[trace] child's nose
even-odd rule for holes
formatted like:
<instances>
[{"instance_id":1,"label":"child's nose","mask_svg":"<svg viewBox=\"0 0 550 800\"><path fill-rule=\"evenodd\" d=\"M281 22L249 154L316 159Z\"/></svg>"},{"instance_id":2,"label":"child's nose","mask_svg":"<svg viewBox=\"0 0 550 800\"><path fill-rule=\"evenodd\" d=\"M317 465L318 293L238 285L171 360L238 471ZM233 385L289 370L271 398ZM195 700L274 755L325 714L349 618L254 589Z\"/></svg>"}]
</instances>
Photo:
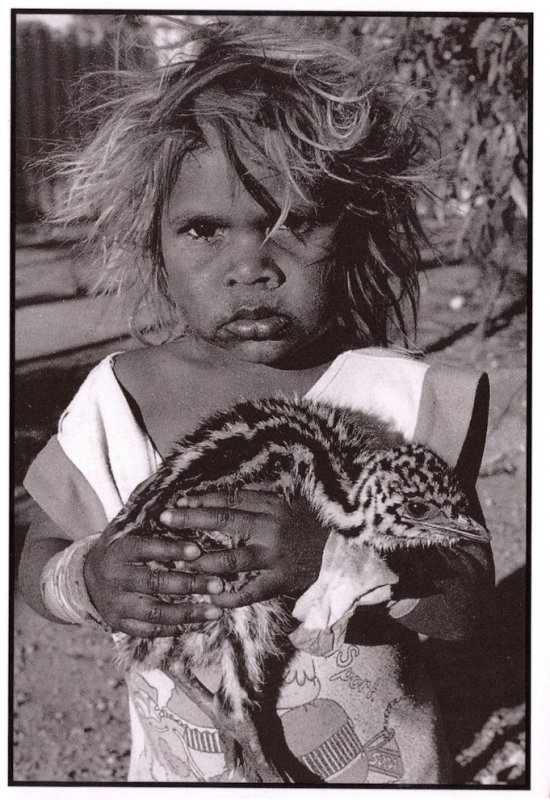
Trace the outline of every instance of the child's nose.
<instances>
[{"instance_id":1,"label":"child's nose","mask_svg":"<svg viewBox=\"0 0 550 800\"><path fill-rule=\"evenodd\" d=\"M224 277L224 285L230 287L241 285L250 286L254 285L266 289L276 289L285 282L285 276L272 257L269 252L269 246L261 235L254 234L234 237L230 248L226 254L226 271Z\"/></svg>"}]
</instances>

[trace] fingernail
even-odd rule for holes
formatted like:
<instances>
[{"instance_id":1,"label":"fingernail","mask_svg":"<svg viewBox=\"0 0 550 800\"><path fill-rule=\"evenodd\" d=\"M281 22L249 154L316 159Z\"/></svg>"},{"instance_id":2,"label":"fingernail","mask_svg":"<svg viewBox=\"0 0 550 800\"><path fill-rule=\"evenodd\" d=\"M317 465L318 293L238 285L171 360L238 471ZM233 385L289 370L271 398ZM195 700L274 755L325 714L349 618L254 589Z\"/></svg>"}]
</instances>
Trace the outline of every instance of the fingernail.
<instances>
[{"instance_id":1,"label":"fingernail","mask_svg":"<svg viewBox=\"0 0 550 800\"><path fill-rule=\"evenodd\" d=\"M173 520L173 516L171 511L167 510L165 511L164 511L160 514L159 519L162 524L169 525L171 524Z\"/></svg>"},{"instance_id":2,"label":"fingernail","mask_svg":"<svg viewBox=\"0 0 550 800\"><path fill-rule=\"evenodd\" d=\"M213 606L211 606L205 609L204 614L205 619L211 619L209 620L217 619L221 617L223 612L220 609Z\"/></svg>"},{"instance_id":3,"label":"fingernail","mask_svg":"<svg viewBox=\"0 0 550 800\"><path fill-rule=\"evenodd\" d=\"M193 559L197 558L201 553L200 549L197 545L193 543L183 545L183 557Z\"/></svg>"},{"instance_id":4,"label":"fingernail","mask_svg":"<svg viewBox=\"0 0 550 800\"><path fill-rule=\"evenodd\" d=\"M212 593L218 594L223 590L223 585L219 577L214 579L210 579L207 583L207 592Z\"/></svg>"},{"instance_id":5,"label":"fingernail","mask_svg":"<svg viewBox=\"0 0 550 800\"><path fill-rule=\"evenodd\" d=\"M176 500L176 506L179 507L194 508L198 508L201 506L201 502L199 498L195 498L186 496L182 496Z\"/></svg>"}]
</instances>

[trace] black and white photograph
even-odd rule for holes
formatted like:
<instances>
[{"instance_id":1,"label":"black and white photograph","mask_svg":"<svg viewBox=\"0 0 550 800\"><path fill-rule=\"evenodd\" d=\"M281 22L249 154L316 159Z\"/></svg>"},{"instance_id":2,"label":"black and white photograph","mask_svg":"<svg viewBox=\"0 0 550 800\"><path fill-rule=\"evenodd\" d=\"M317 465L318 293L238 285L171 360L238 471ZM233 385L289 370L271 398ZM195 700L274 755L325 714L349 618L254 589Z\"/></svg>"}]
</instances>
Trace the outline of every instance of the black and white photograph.
<instances>
[{"instance_id":1,"label":"black and white photograph","mask_svg":"<svg viewBox=\"0 0 550 800\"><path fill-rule=\"evenodd\" d=\"M521 12L350 11L12 10L12 141L11 578L9 786L277 787L397 789L531 789L530 702L530 443L533 13Z\"/></svg>"}]
</instances>

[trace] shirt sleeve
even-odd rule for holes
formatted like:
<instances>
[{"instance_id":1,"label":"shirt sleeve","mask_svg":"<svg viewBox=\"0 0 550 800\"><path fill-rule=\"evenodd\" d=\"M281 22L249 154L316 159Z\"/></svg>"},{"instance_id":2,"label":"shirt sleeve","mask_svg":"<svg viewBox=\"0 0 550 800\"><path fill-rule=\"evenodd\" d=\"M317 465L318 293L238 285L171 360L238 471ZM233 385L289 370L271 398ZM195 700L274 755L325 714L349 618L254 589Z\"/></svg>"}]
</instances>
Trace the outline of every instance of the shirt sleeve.
<instances>
[{"instance_id":1,"label":"shirt sleeve","mask_svg":"<svg viewBox=\"0 0 550 800\"><path fill-rule=\"evenodd\" d=\"M91 370L67 408L60 417L57 435L51 439L32 464L24 481L25 488L47 515L73 540L104 529L108 521L114 518L135 488L160 465L161 460L146 432L135 417L112 369L116 353L107 357Z\"/></svg>"},{"instance_id":2,"label":"shirt sleeve","mask_svg":"<svg viewBox=\"0 0 550 800\"><path fill-rule=\"evenodd\" d=\"M53 436L31 464L24 481L24 487L39 506L71 539L75 540L104 529L108 521L101 501L87 480L67 456L59 443L57 436Z\"/></svg>"}]
</instances>

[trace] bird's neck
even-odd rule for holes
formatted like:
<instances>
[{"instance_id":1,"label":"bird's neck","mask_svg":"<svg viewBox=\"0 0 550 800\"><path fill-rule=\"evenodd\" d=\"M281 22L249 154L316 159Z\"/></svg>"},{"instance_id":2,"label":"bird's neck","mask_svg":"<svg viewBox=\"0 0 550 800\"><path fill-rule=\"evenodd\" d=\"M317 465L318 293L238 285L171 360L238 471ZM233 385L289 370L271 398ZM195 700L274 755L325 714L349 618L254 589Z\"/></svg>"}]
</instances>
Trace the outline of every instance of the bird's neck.
<instances>
[{"instance_id":1,"label":"bird's neck","mask_svg":"<svg viewBox=\"0 0 550 800\"><path fill-rule=\"evenodd\" d=\"M343 468L341 461L330 453L320 449L317 441L313 444L295 443L282 446L281 450L292 463L290 469L282 470L277 483L285 494L299 494L306 499L325 524L336 527L343 532L352 532L359 528L362 522L362 511L353 495L353 483Z\"/></svg>"},{"instance_id":2,"label":"bird's neck","mask_svg":"<svg viewBox=\"0 0 550 800\"><path fill-rule=\"evenodd\" d=\"M312 419L312 411L281 402L275 403L273 409L249 409L250 420L223 418L216 429L211 428L202 439L197 434L197 441L188 439L182 450L172 461L172 471L178 473L181 488L190 490L198 485L204 488L256 483L271 484L288 496L301 494L326 522L345 530L354 528L359 520L357 503L352 496L352 490L361 467L356 460L348 457L344 433L335 431L328 420ZM255 420L252 413L259 414Z\"/></svg>"}]
</instances>

